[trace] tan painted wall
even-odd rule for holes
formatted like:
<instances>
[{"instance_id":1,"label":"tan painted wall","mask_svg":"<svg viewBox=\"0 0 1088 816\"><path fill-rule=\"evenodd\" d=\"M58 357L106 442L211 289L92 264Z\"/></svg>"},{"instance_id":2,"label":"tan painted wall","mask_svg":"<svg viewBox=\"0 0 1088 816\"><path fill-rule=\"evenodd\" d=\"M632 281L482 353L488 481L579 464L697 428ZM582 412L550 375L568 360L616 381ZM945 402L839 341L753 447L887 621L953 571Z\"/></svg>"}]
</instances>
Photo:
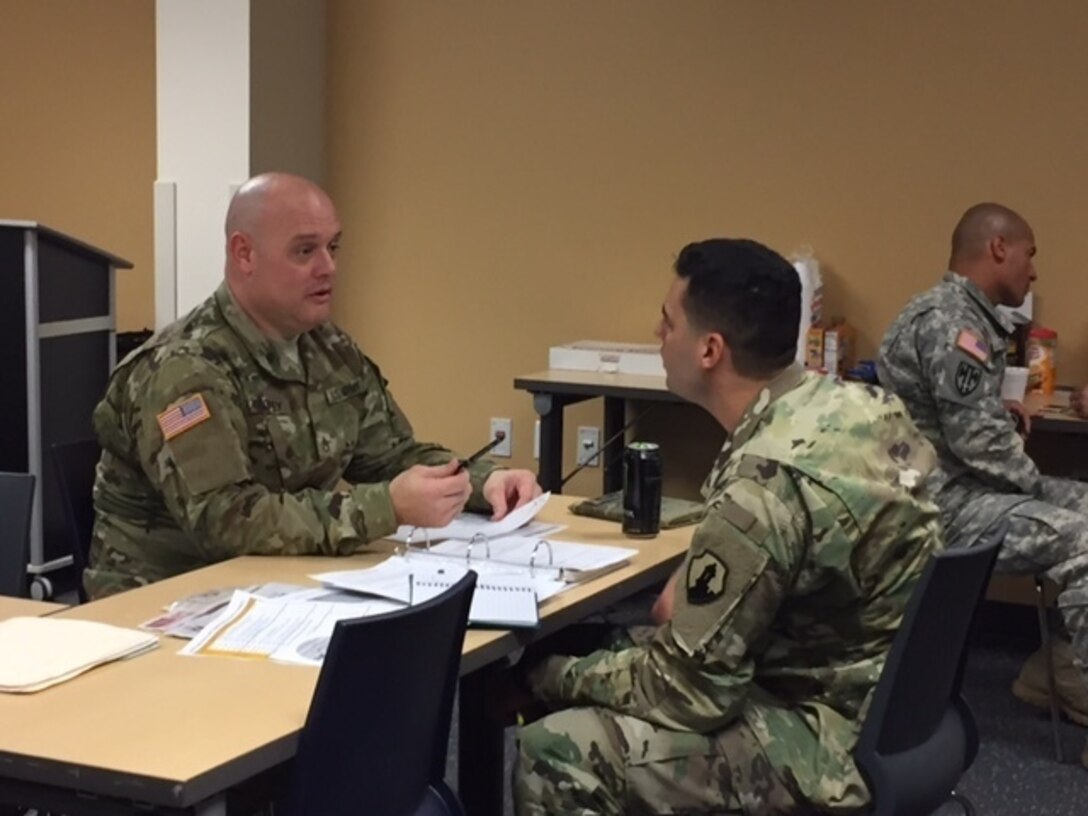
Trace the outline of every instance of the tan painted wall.
<instances>
[{"instance_id":1,"label":"tan painted wall","mask_svg":"<svg viewBox=\"0 0 1088 816\"><path fill-rule=\"evenodd\" d=\"M978 4L799 3L627 0L469 3L331 0L329 8L328 174L347 229L337 316L381 363L421 434L467 450L482 442L490 415L515 418L515 464L531 465L530 398L510 388L514 375L544 367L548 345L578 338L649 340L672 257L685 241L714 234L753 235L785 251L810 242L827 266L829 311L846 315L860 328L862 352L872 353L883 329L907 296L933 281L944 265L948 233L960 210L988 197L1016 206L1034 223L1039 242L1038 316L1061 333L1060 376L1065 382L1088 378L1088 337L1079 264L1088 252L1083 228L1087 124L1082 85L1088 63L1088 11L1074 4L996 0L981 17ZM138 267L119 279L119 326L132 329L152 322L151 184L154 177L154 4L146 0L11 0L0 27L0 216L40 220L133 260ZM664 411L646 423L652 436L691 423L693 412ZM699 451L674 455L690 484L702 468ZM600 423L595 404L568 411L568 426ZM571 484L576 492L596 492L595 472Z\"/></svg>"},{"instance_id":2,"label":"tan painted wall","mask_svg":"<svg viewBox=\"0 0 1088 816\"><path fill-rule=\"evenodd\" d=\"M0 11L0 217L40 221L134 262L135 269L118 273L118 327L123 330L153 325L152 185L155 171L155 58L154 3L149 0L7 0Z\"/></svg>"},{"instance_id":3,"label":"tan painted wall","mask_svg":"<svg viewBox=\"0 0 1088 816\"><path fill-rule=\"evenodd\" d=\"M330 0L329 180L347 226L337 316L379 361L420 433L469 450L485 439L488 416L514 417L515 463L530 465L532 415L529 397L510 388L513 376L544 367L548 345L580 338L649 341L674 254L688 240L719 234L756 237L785 252L810 243L828 268L827 297L831 313L847 315L860 329L861 350L871 356L885 327L909 295L931 284L945 267L950 229L965 206L991 198L1018 208L1034 223L1039 243L1038 316L1060 332L1061 380L1088 377L1088 328L1081 265L1088 256L1088 232L1082 226L1088 175L1088 117L1083 86L1088 70L1088 7L1053 2L921 3L604 0L429 2ZM568 425L600 420L595 406L569 412ZM597 482L578 479L575 492L595 492Z\"/></svg>"}]
</instances>

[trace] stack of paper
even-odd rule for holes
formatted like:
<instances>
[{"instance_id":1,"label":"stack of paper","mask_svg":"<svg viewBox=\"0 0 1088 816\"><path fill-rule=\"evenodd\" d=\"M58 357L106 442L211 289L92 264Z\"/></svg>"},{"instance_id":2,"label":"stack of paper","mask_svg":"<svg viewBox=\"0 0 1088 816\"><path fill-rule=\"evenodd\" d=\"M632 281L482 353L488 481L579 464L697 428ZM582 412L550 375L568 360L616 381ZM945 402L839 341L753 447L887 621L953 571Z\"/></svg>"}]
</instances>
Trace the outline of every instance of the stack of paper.
<instances>
[{"instance_id":1,"label":"stack of paper","mask_svg":"<svg viewBox=\"0 0 1088 816\"><path fill-rule=\"evenodd\" d=\"M308 591L308 587L283 583L272 582L250 586L223 588L205 591L174 602L161 614L150 620L140 624L141 629L181 639L193 639L227 606L236 590L240 590L262 598L273 598L296 595Z\"/></svg>"},{"instance_id":2,"label":"stack of paper","mask_svg":"<svg viewBox=\"0 0 1088 816\"><path fill-rule=\"evenodd\" d=\"M492 538L508 534L520 528L523 535L543 535L561 529L561 525L547 524L531 522L547 503L550 497L550 492L545 492L534 500L512 511L499 521L492 521L486 516L469 513L461 514L445 527L435 528L419 528L406 525L401 525L391 539L404 542L411 538L413 545L420 546L426 542L452 538L456 539L469 540L480 537Z\"/></svg>"},{"instance_id":3,"label":"stack of paper","mask_svg":"<svg viewBox=\"0 0 1088 816\"><path fill-rule=\"evenodd\" d=\"M145 652L157 646L158 640L155 635L96 622L48 617L17 617L0 622L0 691L12 693L34 692L65 681L99 665Z\"/></svg>"},{"instance_id":4,"label":"stack of paper","mask_svg":"<svg viewBox=\"0 0 1088 816\"><path fill-rule=\"evenodd\" d=\"M269 659L290 663L315 666L321 664L337 621L380 614L402 608L401 604L378 600L339 602L322 600L329 590L319 589L287 597L265 598L243 591L235 591L226 607L192 640L179 653L185 655L212 655Z\"/></svg>"}]
</instances>

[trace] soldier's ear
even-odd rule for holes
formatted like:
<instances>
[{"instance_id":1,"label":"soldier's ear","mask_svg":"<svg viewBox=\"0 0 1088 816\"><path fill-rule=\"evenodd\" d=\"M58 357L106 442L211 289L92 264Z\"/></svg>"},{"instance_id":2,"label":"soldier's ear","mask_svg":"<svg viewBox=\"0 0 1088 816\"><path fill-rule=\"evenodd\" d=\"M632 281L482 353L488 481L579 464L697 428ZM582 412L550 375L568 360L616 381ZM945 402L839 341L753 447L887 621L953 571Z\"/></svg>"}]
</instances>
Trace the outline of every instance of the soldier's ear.
<instances>
[{"instance_id":1,"label":"soldier's ear","mask_svg":"<svg viewBox=\"0 0 1088 816\"><path fill-rule=\"evenodd\" d=\"M988 245L989 251L993 259L998 262L1004 262L1008 254L1008 250L1004 236L1000 235L995 235L989 240Z\"/></svg>"},{"instance_id":2,"label":"soldier's ear","mask_svg":"<svg viewBox=\"0 0 1088 816\"><path fill-rule=\"evenodd\" d=\"M235 231L229 236L227 247L228 256L234 267L246 273L251 273L253 269L253 243L251 239L245 232Z\"/></svg>"},{"instance_id":3,"label":"soldier's ear","mask_svg":"<svg viewBox=\"0 0 1088 816\"><path fill-rule=\"evenodd\" d=\"M700 364L703 369L708 371L717 366L722 359L725 352L725 346L724 339L720 333L712 332L704 335L700 350Z\"/></svg>"}]
</instances>

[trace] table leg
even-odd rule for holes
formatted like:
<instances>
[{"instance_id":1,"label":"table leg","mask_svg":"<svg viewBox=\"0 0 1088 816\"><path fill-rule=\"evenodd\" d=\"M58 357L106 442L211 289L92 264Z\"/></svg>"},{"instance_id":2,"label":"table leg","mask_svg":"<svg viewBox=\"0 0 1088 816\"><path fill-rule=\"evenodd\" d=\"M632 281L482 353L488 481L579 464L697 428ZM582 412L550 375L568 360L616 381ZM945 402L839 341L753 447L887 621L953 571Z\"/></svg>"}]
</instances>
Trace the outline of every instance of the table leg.
<instances>
[{"instance_id":1,"label":"table leg","mask_svg":"<svg viewBox=\"0 0 1088 816\"><path fill-rule=\"evenodd\" d=\"M609 444L602 455L604 460L603 489L605 493L621 490L623 486L623 461L622 454L625 444L625 439L621 436ZM626 416L626 400L619 397L604 397L604 439L609 440L624 427Z\"/></svg>"},{"instance_id":2,"label":"table leg","mask_svg":"<svg viewBox=\"0 0 1088 816\"><path fill-rule=\"evenodd\" d=\"M561 493L562 471L563 418L564 402L558 396L536 393L533 397L533 405L540 418L540 454L538 468L538 481L543 489L557 494Z\"/></svg>"},{"instance_id":3,"label":"table leg","mask_svg":"<svg viewBox=\"0 0 1088 816\"><path fill-rule=\"evenodd\" d=\"M494 717L493 709L495 701L488 698L487 672L498 670L493 667L485 667L461 678L459 689L459 724L458 795L467 813L473 816L502 816L504 795L504 728Z\"/></svg>"}]
</instances>

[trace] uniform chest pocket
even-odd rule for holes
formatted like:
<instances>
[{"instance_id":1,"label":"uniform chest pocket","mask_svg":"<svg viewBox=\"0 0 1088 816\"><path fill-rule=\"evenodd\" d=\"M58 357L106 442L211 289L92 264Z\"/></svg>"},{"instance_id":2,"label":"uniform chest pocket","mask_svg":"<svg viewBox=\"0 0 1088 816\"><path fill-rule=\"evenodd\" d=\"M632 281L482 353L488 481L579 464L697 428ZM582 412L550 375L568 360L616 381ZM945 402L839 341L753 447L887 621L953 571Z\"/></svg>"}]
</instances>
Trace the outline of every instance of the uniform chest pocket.
<instances>
[{"instance_id":1,"label":"uniform chest pocket","mask_svg":"<svg viewBox=\"0 0 1088 816\"><path fill-rule=\"evenodd\" d=\"M365 415L362 408L366 392L364 384L357 379L324 389L324 400L316 400L313 412L315 434L320 455L338 461L341 467L346 467L355 453L360 433L360 427Z\"/></svg>"},{"instance_id":2,"label":"uniform chest pocket","mask_svg":"<svg viewBox=\"0 0 1088 816\"><path fill-rule=\"evenodd\" d=\"M294 420L279 403L262 396L249 399L247 404L248 452L255 477L261 483L272 489L284 489L290 479L292 454L291 446L296 424Z\"/></svg>"}]
</instances>

